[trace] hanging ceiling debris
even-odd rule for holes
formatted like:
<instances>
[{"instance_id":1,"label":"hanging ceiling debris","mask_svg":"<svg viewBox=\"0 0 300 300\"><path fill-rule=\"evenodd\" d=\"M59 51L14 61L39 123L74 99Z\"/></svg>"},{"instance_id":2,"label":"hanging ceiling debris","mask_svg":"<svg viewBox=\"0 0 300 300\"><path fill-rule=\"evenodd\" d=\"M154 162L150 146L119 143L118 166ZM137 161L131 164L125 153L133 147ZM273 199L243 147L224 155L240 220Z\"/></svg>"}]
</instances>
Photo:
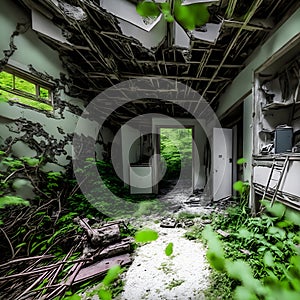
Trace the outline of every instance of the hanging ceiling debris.
<instances>
[{"instance_id":1,"label":"hanging ceiling debris","mask_svg":"<svg viewBox=\"0 0 300 300\"><path fill-rule=\"evenodd\" d=\"M21 5L26 6L32 17L32 26L42 40L52 48L58 51L62 62L68 73L69 95L89 101L102 91L125 80L145 77L166 78L180 82L194 89L216 108L218 98L244 67L249 57L258 46L299 7L299 0L268 0L238 1L234 0L204 1L211 2L208 8L210 13L209 22L198 31L187 32L176 23L167 23L161 17L154 21L142 19L135 11L135 6L138 1L130 0L98 0L18 0ZM133 117L127 113L129 109L133 114L153 110L153 101L146 100L132 103L112 117L117 123ZM167 113L173 116L180 116L183 110L162 101L158 105L161 113ZM186 0L182 3L188 5L199 1ZM122 113L123 119L118 118Z\"/></svg>"}]
</instances>

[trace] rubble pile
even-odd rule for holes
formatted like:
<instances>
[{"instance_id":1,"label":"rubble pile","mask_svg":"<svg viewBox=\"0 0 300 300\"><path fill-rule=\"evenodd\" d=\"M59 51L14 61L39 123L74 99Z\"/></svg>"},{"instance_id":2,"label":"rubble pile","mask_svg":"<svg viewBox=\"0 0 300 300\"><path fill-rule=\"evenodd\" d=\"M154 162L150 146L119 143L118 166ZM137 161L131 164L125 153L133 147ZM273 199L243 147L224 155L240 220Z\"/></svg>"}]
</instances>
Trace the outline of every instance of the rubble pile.
<instances>
[{"instance_id":1,"label":"rubble pile","mask_svg":"<svg viewBox=\"0 0 300 300\"><path fill-rule=\"evenodd\" d=\"M59 261L52 255L47 254L51 249L46 250L44 254L39 256L20 258L8 261L0 265L1 274L5 274L0 277L0 299L5 296L5 300L45 299L50 300L56 297L62 297L71 287L93 279L103 277L112 266L117 264L124 267L132 262L130 252L133 239L129 237L121 238L120 227L127 225L122 221L109 222L104 224L97 223L91 226L88 219L75 218L74 220L83 230L82 236L78 236L76 240L68 253ZM71 259L77 251L81 251L80 257L76 259Z\"/></svg>"}]
</instances>

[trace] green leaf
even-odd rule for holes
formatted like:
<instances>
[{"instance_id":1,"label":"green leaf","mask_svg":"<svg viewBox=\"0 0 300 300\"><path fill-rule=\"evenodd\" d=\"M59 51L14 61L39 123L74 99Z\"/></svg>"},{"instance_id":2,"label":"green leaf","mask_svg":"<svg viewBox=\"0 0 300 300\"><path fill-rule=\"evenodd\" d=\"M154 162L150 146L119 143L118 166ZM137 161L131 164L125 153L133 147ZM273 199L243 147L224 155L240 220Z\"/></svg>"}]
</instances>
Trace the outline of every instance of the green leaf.
<instances>
[{"instance_id":1,"label":"green leaf","mask_svg":"<svg viewBox=\"0 0 300 300\"><path fill-rule=\"evenodd\" d=\"M136 10L139 15L143 17L158 17L160 13L160 11L157 4L156 4L151 1L141 1L143 2L139 2L136 7Z\"/></svg>"},{"instance_id":2,"label":"green leaf","mask_svg":"<svg viewBox=\"0 0 300 300\"><path fill-rule=\"evenodd\" d=\"M209 19L209 13L206 5L199 3L194 4L190 5L182 5L181 0L176 0L175 2L174 13L176 21L186 29L189 30L193 30L197 27L200 27L207 23Z\"/></svg>"},{"instance_id":3,"label":"green leaf","mask_svg":"<svg viewBox=\"0 0 300 300\"><path fill-rule=\"evenodd\" d=\"M245 279L253 277L252 276L252 272L250 266L245 261L239 260L235 260L237 261L228 261L226 265L227 273L228 271L229 276L235 279L239 280L243 282ZM243 270L242 272L240 271Z\"/></svg>"},{"instance_id":4,"label":"green leaf","mask_svg":"<svg viewBox=\"0 0 300 300\"><path fill-rule=\"evenodd\" d=\"M241 158L237 160L237 164L240 165L241 165L247 162L248 161L244 158Z\"/></svg>"},{"instance_id":5,"label":"green leaf","mask_svg":"<svg viewBox=\"0 0 300 300\"><path fill-rule=\"evenodd\" d=\"M22 160L24 161L30 166L34 167L38 165L39 163L39 159L27 157L23 157Z\"/></svg>"},{"instance_id":6,"label":"green leaf","mask_svg":"<svg viewBox=\"0 0 300 300\"><path fill-rule=\"evenodd\" d=\"M25 242L21 243L16 246L16 250L18 248L22 248L20 247L24 246L28 244Z\"/></svg>"},{"instance_id":7,"label":"green leaf","mask_svg":"<svg viewBox=\"0 0 300 300\"><path fill-rule=\"evenodd\" d=\"M239 229L238 234L240 237L247 239L251 238L253 236L252 232L251 232L245 228L243 227Z\"/></svg>"},{"instance_id":8,"label":"green leaf","mask_svg":"<svg viewBox=\"0 0 300 300\"><path fill-rule=\"evenodd\" d=\"M289 221L296 225L300 226L300 213L293 210L289 208L288 208L285 213L285 218Z\"/></svg>"},{"instance_id":9,"label":"green leaf","mask_svg":"<svg viewBox=\"0 0 300 300\"><path fill-rule=\"evenodd\" d=\"M112 294L109 290L101 289L100 289L98 293L99 298L102 300L111 300L112 298Z\"/></svg>"},{"instance_id":10,"label":"green leaf","mask_svg":"<svg viewBox=\"0 0 300 300\"><path fill-rule=\"evenodd\" d=\"M234 299L245 300L254 300L258 299L252 291L247 288L243 286L239 286L235 289L234 294Z\"/></svg>"},{"instance_id":11,"label":"green leaf","mask_svg":"<svg viewBox=\"0 0 300 300\"><path fill-rule=\"evenodd\" d=\"M60 172L48 172L47 175L48 179L58 180L59 179L63 176L62 175Z\"/></svg>"},{"instance_id":12,"label":"green leaf","mask_svg":"<svg viewBox=\"0 0 300 300\"><path fill-rule=\"evenodd\" d=\"M264 254L263 261L266 266L270 266L270 267L274 266L274 259L272 253L269 251L268 251Z\"/></svg>"},{"instance_id":13,"label":"green leaf","mask_svg":"<svg viewBox=\"0 0 300 300\"><path fill-rule=\"evenodd\" d=\"M167 256L171 256L173 252L173 243L172 242L168 244L165 249L165 253Z\"/></svg>"},{"instance_id":14,"label":"green leaf","mask_svg":"<svg viewBox=\"0 0 300 300\"><path fill-rule=\"evenodd\" d=\"M137 242L141 242L146 243L144 242L149 242L157 240L158 236L158 233L155 231L151 229L143 229L137 232L136 231L135 237L135 241Z\"/></svg>"},{"instance_id":15,"label":"green leaf","mask_svg":"<svg viewBox=\"0 0 300 300\"><path fill-rule=\"evenodd\" d=\"M287 220L283 220L285 221L281 221L276 224L276 226L280 228L284 228L289 227L293 225L293 223Z\"/></svg>"},{"instance_id":16,"label":"green leaf","mask_svg":"<svg viewBox=\"0 0 300 300\"><path fill-rule=\"evenodd\" d=\"M81 297L77 294L73 294L72 296L68 296L62 299L67 300L81 300Z\"/></svg>"},{"instance_id":17,"label":"green leaf","mask_svg":"<svg viewBox=\"0 0 300 300\"><path fill-rule=\"evenodd\" d=\"M161 10L163 14L166 21L169 22L173 22L174 20L174 18L171 13L171 10L169 2L162 2L164 3L160 3Z\"/></svg>"},{"instance_id":18,"label":"green leaf","mask_svg":"<svg viewBox=\"0 0 300 300\"><path fill-rule=\"evenodd\" d=\"M174 22L174 17L170 14L164 14L164 17L166 21L170 23L173 22Z\"/></svg>"},{"instance_id":19,"label":"green leaf","mask_svg":"<svg viewBox=\"0 0 300 300\"><path fill-rule=\"evenodd\" d=\"M113 265L108 271L102 282L103 284L107 286L117 278L122 271L120 265Z\"/></svg>"},{"instance_id":20,"label":"green leaf","mask_svg":"<svg viewBox=\"0 0 300 300\"><path fill-rule=\"evenodd\" d=\"M208 250L206 255L209 262L212 267L219 271L223 272L225 267L225 258L224 253L221 242L220 241L216 233L212 231L212 227L209 225L204 228L204 229L202 233L203 238L207 241L208 245Z\"/></svg>"},{"instance_id":21,"label":"green leaf","mask_svg":"<svg viewBox=\"0 0 300 300\"><path fill-rule=\"evenodd\" d=\"M252 292L260 293L263 288L261 282L253 277L252 270L249 264L246 262L242 260L231 261L227 260L226 265L226 269L229 276L234 279L240 280L247 289L254 291Z\"/></svg>"},{"instance_id":22,"label":"green leaf","mask_svg":"<svg viewBox=\"0 0 300 300\"><path fill-rule=\"evenodd\" d=\"M267 232L271 235L278 238L283 239L281 240L285 239L286 235L285 229L284 231L283 229L273 226L271 226L272 227L268 228L268 231Z\"/></svg>"},{"instance_id":23,"label":"green leaf","mask_svg":"<svg viewBox=\"0 0 300 300\"><path fill-rule=\"evenodd\" d=\"M188 7L189 6L182 6L180 0L177 0L175 3L174 14L175 16L175 20L186 29L188 30L192 30L195 29L195 25L194 18L190 16L190 11Z\"/></svg>"},{"instance_id":24,"label":"green leaf","mask_svg":"<svg viewBox=\"0 0 300 300\"><path fill-rule=\"evenodd\" d=\"M238 181L233 184L233 189L241 193L243 192L244 186L244 182L240 181Z\"/></svg>"},{"instance_id":25,"label":"green leaf","mask_svg":"<svg viewBox=\"0 0 300 300\"><path fill-rule=\"evenodd\" d=\"M0 198L0 209L3 208L8 205L23 205L28 206L30 205L29 201L25 200L22 198L15 196L5 196Z\"/></svg>"},{"instance_id":26,"label":"green leaf","mask_svg":"<svg viewBox=\"0 0 300 300\"><path fill-rule=\"evenodd\" d=\"M271 213L273 215L280 218L284 215L286 208L286 206L281 203L277 202L275 202L271 208L270 203L271 202L264 200L260 202L266 207L267 211Z\"/></svg>"},{"instance_id":27,"label":"green leaf","mask_svg":"<svg viewBox=\"0 0 300 300\"><path fill-rule=\"evenodd\" d=\"M218 271L223 272L225 267L225 258L217 252L210 250L208 250L206 254L206 256L211 266Z\"/></svg>"}]
</instances>

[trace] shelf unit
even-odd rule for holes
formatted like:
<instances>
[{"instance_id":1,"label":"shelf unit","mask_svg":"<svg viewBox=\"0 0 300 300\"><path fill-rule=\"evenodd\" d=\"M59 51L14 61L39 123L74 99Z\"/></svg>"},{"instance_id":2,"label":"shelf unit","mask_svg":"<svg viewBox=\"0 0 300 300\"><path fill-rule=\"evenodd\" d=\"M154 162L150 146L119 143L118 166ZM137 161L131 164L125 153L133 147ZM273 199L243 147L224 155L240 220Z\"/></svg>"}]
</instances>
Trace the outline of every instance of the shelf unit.
<instances>
[{"instance_id":1,"label":"shelf unit","mask_svg":"<svg viewBox=\"0 0 300 300\"><path fill-rule=\"evenodd\" d=\"M298 182L300 173L300 68L300 55L295 50L287 53L279 59L263 66L254 74L253 129L253 157L252 164L253 168L252 179L252 196L256 203L264 193L271 198L275 190L272 186L272 182L275 183L279 175L275 172L271 172L274 163L280 163L287 158L289 163L275 199L300 210L300 187ZM271 181L270 187L265 191L267 185ZM253 210L258 210L257 203ZM294 147L299 144L299 148Z\"/></svg>"}]
</instances>

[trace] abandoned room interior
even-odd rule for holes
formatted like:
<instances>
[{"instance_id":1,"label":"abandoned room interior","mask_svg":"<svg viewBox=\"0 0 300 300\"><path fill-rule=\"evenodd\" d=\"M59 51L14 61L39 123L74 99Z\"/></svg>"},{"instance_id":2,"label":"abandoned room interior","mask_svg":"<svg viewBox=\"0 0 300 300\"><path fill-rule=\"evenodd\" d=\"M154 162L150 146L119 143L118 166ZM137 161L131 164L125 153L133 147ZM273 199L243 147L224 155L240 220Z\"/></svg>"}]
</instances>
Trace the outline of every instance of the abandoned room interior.
<instances>
[{"instance_id":1,"label":"abandoned room interior","mask_svg":"<svg viewBox=\"0 0 300 300\"><path fill-rule=\"evenodd\" d=\"M278 234L300 225L300 64L300 2L296 0L85 0L2 0L0 6L0 181L0 212L1 260L0 299L82 299L78 292L80 284L102 279L112 265L131 265L132 229L124 220L146 212L178 211L185 205L190 211L221 210L235 202L244 200L248 218L259 218L266 209L281 218L275 208L285 208L295 225L282 225ZM190 294L180 294L179 290L185 283L176 281L161 298L149 291L142 296L124 292L118 292L108 282L96 295L101 299L174 299L178 288L178 299L207 299ZM252 291L241 278L232 278L242 282L244 290L251 291L244 298L237 291L235 299L272 299L271 288ZM300 299L300 263L298 258L296 283L291 289L278 292L282 299ZM159 221L161 226L176 231L175 225L197 224L197 220L179 221L173 216ZM219 229L219 238L228 239L226 231ZM76 255L82 248L91 253L84 256ZM190 158L174 166L187 152ZM97 261L96 271L90 267L92 258ZM74 261L70 270L66 264L72 257ZM251 257L245 245L243 255ZM101 224L101 228L93 229L93 223ZM178 168L171 175L170 166ZM97 237L105 244L96 244ZM79 235L83 241L74 242ZM274 270L272 278L279 276Z\"/></svg>"}]
</instances>

